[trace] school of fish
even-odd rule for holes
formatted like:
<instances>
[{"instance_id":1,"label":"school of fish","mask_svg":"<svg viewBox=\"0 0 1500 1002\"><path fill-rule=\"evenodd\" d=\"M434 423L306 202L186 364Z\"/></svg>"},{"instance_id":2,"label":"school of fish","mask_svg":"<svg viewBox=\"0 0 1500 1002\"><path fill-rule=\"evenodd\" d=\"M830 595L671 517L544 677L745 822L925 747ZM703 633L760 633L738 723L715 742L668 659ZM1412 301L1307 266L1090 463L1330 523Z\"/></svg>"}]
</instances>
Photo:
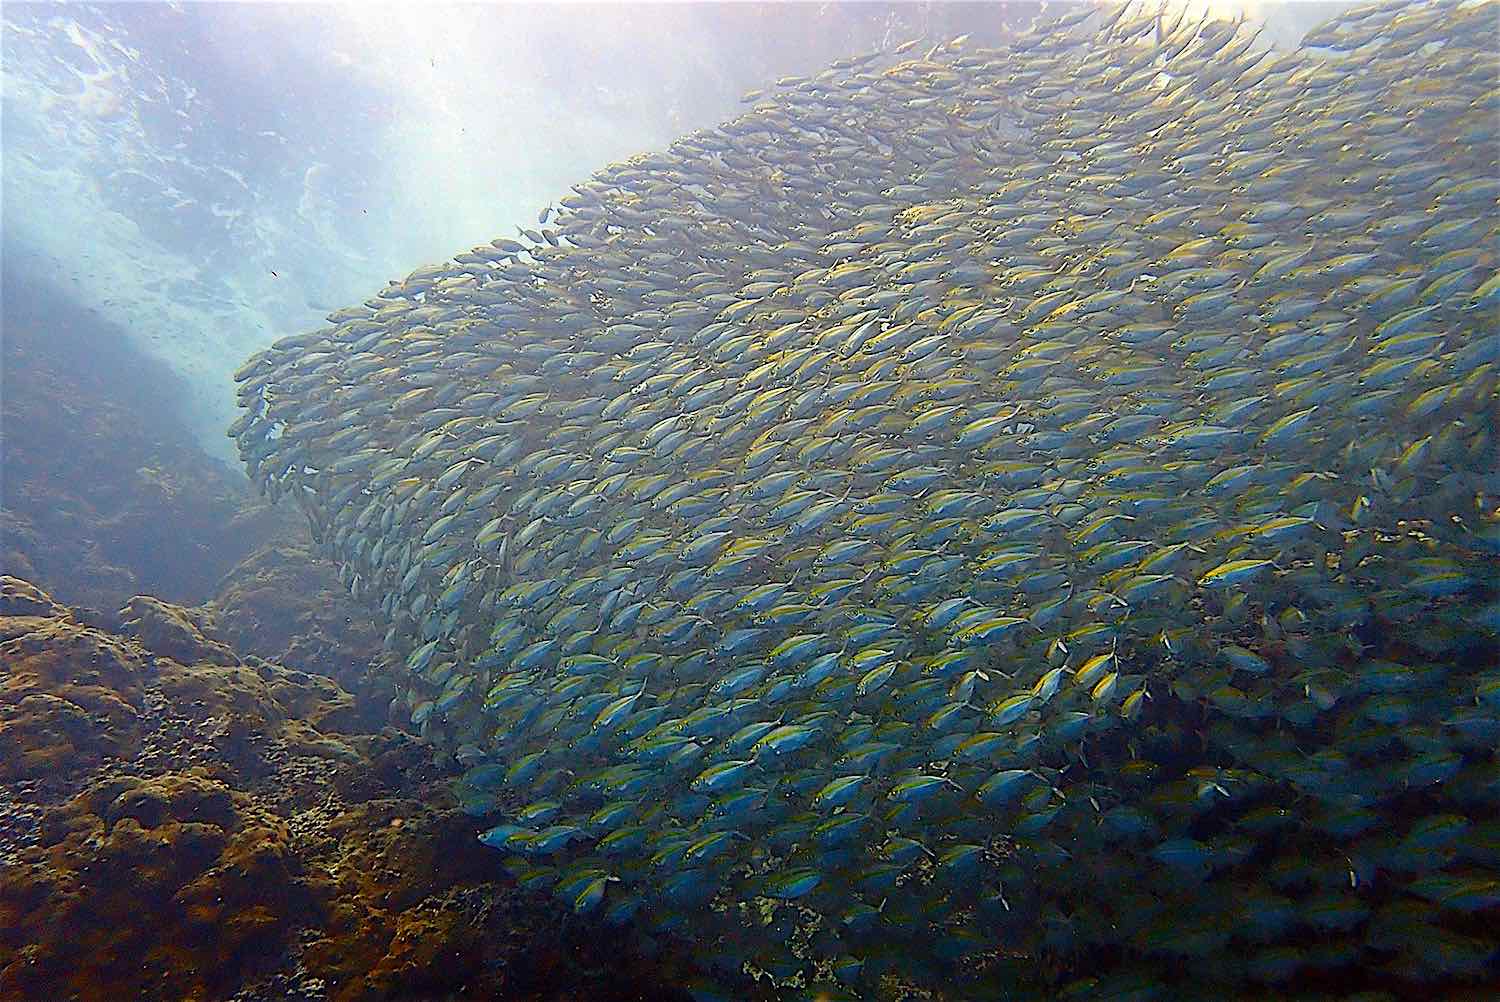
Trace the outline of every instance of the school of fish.
<instances>
[{"instance_id":1,"label":"school of fish","mask_svg":"<svg viewBox=\"0 0 1500 1002\"><path fill-rule=\"evenodd\" d=\"M753 94L742 116L594 174L527 230L418 272L255 356L236 374L244 413L230 430L252 479L302 508L345 584L384 615L401 716L464 768L456 789L509 873L576 912L677 936L705 960L696 998L895 997L917 985L947 998L1379 997L1485 984L1500 975L1500 457L1495 428L1500 337L1500 35L1493 1L1353 6L1285 52L1262 43L1255 26L1140 5L1063 7L990 49L954 41L867 54Z\"/></svg>"}]
</instances>

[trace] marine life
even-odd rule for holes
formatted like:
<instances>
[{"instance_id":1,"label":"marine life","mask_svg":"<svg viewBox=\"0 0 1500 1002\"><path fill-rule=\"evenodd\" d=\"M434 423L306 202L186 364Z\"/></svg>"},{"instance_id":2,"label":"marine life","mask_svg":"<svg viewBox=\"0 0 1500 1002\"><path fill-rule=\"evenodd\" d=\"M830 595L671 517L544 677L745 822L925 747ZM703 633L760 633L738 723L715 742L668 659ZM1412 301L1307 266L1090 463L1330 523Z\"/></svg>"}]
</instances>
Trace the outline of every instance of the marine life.
<instances>
[{"instance_id":1,"label":"marine life","mask_svg":"<svg viewBox=\"0 0 1500 1002\"><path fill-rule=\"evenodd\" d=\"M1372 985L1377 969L1435 985L1494 977L1496 946L1467 916L1495 917L1497 494L1497 74L1493 2L1358 5L1278 52L1251 25L1137 3L1049 14L998 48L901 47L770 88L739 118L600 171L551 206L550 239L503 240L399 281L315 331L284 338L242 367L236 442L250 476L300 508L352 592L380 609L404 715L437 747L481 749L467 781L500 865L557 894L560 908L645 922L690 938L725 978L868 994L886 974L929 986L1004 977L1013 960L1066 997L1155 986L1217 998L1327 984Z\"/></svg>"}]
</instances>

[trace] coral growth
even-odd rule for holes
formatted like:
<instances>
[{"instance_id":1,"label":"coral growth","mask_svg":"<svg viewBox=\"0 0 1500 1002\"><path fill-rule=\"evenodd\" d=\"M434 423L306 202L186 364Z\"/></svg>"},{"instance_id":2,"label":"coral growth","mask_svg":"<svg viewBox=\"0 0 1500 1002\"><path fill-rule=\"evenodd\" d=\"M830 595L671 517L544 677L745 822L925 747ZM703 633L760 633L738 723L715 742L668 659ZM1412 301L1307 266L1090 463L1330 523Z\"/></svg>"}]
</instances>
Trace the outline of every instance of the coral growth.
<instances>
[{"instance_id":1,"label":"coral growth","mask_svg":"<svg viewBox=\"0 0 1500 1002\"><path fill-rule=\"evenodd\" d=\"M673 997L628 935L564 919L555 904L517 891L476 838L481 825L458 810L428 750L406 733L366 728L352 696L330 679L236 652L217 636L213 616L141 596L129 600L118 633L94 626L24 581L0 577L0 888L0 997L25 999L214 998L405 999L451 997L622 999Z\"/></svg>"}]
</instances>

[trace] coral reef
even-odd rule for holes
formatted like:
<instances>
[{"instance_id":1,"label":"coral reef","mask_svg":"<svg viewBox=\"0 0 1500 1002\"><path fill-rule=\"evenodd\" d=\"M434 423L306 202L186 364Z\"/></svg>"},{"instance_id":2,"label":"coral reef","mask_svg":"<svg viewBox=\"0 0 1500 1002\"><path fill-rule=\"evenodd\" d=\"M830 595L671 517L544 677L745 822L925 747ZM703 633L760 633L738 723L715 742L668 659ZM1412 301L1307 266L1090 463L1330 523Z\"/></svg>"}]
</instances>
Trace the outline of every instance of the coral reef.
<instances>
[{"instance_id":1,"label":"coral reef","mask_svg":"<svg viewBox=\"0 0 1500 1002\"><path fill-rule=\"evenodd\" d=\"M120 629L93 624L26 581L0 577L0 957L0 997L26 999L393 999L467 997L577 999L672 998L662 979L663 961L628 933L594 926L514 887L476 839L479 825L458 809L430 752L408 733L369 729L352 695L325 677L238 652L223 640L213 613L137 596L120 612Z\"/></svg>"}]
</instances>

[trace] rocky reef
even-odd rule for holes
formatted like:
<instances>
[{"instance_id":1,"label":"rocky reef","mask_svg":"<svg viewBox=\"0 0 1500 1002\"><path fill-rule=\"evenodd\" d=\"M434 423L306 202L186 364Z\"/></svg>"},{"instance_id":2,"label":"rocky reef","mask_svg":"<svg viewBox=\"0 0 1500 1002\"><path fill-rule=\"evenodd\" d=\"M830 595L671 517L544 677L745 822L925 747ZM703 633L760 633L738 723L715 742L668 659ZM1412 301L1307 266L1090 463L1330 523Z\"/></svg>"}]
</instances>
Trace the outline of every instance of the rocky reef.
<instances>
[{"instance_id":1,"label":"rocky reef","mask_svg":"<svg viewBox=\"0 0 1500 1002\"><path fill-rule=\"evenodd\" d=\"M163 364L143 355L127 333L56 291L4 274L4 335L0 359L0 569L36 582L66 604L113 611L132 595L146 592L176 602L201 603L213 594L217 581L239 560L270 539L301 537L307 532L293 511L273 509L255 496L243 476L207 454L174 406L186 394L182 381Z\"/></svg>"},{"instance_id":2,"label":"rocky reef","mask_svg":"<svg viewBox=\"0 0 1500 1002\"><path fill-rule=\"evenodd\" d=\"M480 824L460 811L429 751L407 733L371 724L369 708L333 679L243 652L228 641L248 633L315 659L335 656L306 646L311 619L274 637L262 629L288 620L260 587L245 584L223 610L185 608L141 595L128 600L117 621L64 607L28 581L0 577L0 997L24 999L435 999L439 998L594 999L672 998L666 960L641 939L570 916L513 885L476 837ZM272 555L255 562L274 581Z\"/></svg>"},{"instance_id":3,"label":"rocky reef","mask_svg":"<svg viewBox=\"0 0 1500 1002\"><path fill-rule=\"evenodd\" d=\"M371 667L381 648L381 639L368 611L357 603L338 585L327 565L316 559L304 539L307 531L300 527L297 535L276 539L255 549L225 574L205 611L212 616L216 630L235 650L332 678L355 697L362 723L376 729L385 718L396 689L389 675Z\"/></svg>"}]
</instances>

